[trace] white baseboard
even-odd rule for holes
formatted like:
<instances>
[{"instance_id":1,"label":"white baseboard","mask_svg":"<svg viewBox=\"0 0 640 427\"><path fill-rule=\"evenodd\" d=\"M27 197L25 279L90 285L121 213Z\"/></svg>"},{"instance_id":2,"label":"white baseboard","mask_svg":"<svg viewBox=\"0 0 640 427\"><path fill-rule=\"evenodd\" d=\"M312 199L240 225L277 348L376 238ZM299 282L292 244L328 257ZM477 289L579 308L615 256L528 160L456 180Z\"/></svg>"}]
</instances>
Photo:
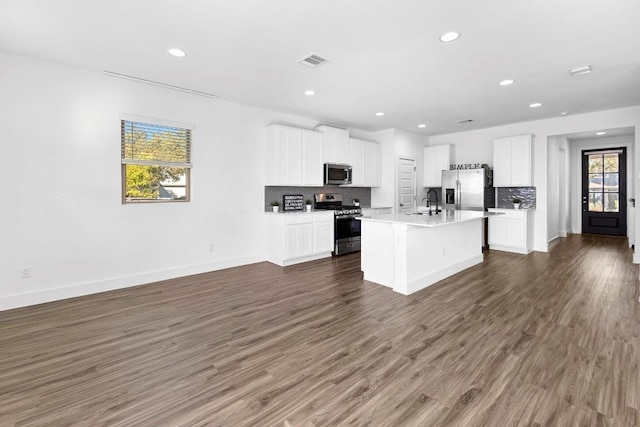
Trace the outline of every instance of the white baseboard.
<instances>
[{"instance_id":1,"label":"white baseboard","mask_svg":"<svg viewBox=\"0 0 640 427\"><path fill-rule=\"evenodd\" d=\"M505 252L509 252L521 254L526 255L532 252L532 250L520 248L516 248L498 245L490 245L489 249L492 250L496 250ZM548 251L543 251L546 252Z\"/></svg>"},{"instance_id":2,"label":"white baseboard","mask_svg":"<svg viewBox=\"0 0 640 427\"><path fill-rule=\"evenodd\" d=\"M81 296L141 285L181 277L250 264L265 261L264 256L253 255L244 257L224 259L206 263L196 264L144 273L76 284L33 292L0 297L0 311L23 307Z\"/></svg>"},{"instance_id":3,"label":"white baseboard","mask_svg":"<svg viewBox=\"0 0 640 427\"><path fill-rule=\"evenodd\" d=\"M425 288L461 271L483 262L484 258L482 254L478 255L462 261L438 271L404 283L394 283L393 290L405 295L409 295Z\"/></svg>"},{"instance_id":4,"label":"white baseboard","mask_svg":"<svg viewBox=\"0 0 640 427\"><path fill-rule=\"evenodd\" d=\"M322 253L308 256L300 258L285 260L266 259L266 261L270 262L277 265L284 267L301 263L331 257L333 253L329 252L325 252L327 253Z\"/></svg>"}]
</instances>

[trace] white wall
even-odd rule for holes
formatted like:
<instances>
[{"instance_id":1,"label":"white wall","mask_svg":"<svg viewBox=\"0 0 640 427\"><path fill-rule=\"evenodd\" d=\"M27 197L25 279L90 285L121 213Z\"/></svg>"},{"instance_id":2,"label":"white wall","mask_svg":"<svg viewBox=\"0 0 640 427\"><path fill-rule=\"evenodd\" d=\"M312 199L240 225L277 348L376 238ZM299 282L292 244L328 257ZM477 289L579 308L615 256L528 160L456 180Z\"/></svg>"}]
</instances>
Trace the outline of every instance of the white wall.
<instances>
[{"instance_id":1,"label":"white wall","mask_svg":"<svg viewBox=\"0 0 640 427\"><path fill-rule=\"evenodd\" d=\"M428 142L428 138L424 136L401 130L395 128L395 150L396 162L393 163L397 165L397 159L403 158L408 159L414 159L416 162L416 199L418 205L421 201L426 195L426 191L423 185L424 163L424 148ZM396 204L398 202L396 196Z\"/></svg>"},{"instance_id":2,"label":"white wall","mask_svg":"<svg viewBox=\"0 0 640 427\"><path fill-rule=\"evenodd\" d=\"M427 193L422 185L423 179L424 148L428 142L428 138L422 135L397 129L388 129L371 134L374 140L379 141L382 145L382 186L377 188L372 188L371 196L372 198L372 206L379 206L381 207L392 206L395 212L398 208L397 189L397 166L399 158L412 159L416 161L416 198L418 203Z\"/></svg>"},{"instance_id":3,"label":"white wall","mask_svg":"<svg viewBox=\"0 0 640 427\"><path fill-rule=\"evenodd\" d=\"M572 209L570 182L570 159L569 142L566 138L562 138L559 143L559 172L559 228L558 232L560 237L567 237L568 234L572 232L571 219L571 207Z\"/></svg>"},{"instance_id":4,"label":"white wall","mask_svg":"<svg viewBox=\"0 0 640 427\"><path fill-rule=\"evenodd\" d=\"M318 122L112 77L94 72L0 52L0 117L2 121L4 173L0 265L0 310L264 260L264 148L265 126L276 122L312 129ZM184 203L122 205L120 166L120 113L125 113L194 124L193 139L192 202ZM22 268L31 268L31 279L20 279ZM357 132L358 136L373 139L369 133Z\"/></svg>"},{"instance_id":5,"label":"white wall","mask_svg":"<svg viewBox=\"0 0 640 427\"><path fill-rule=\"evenodd\" d=\"M547 222L547 241L550 243L560 237L566 237L567 233L567 225L569 216L568 204L569 196L568 172L569 164L567 151L569 142L567 138L563 136L549 136L548 141L547 166L548 181L548 199Z\"/></svg>"},{"instance_id":6,"label":"white wall","mask_svg":"<svg viewBox=\"0 0 640 427\"><path fill-rule=\"evenodd\" d=\"M472 131L429 137L429 145L438 145L448 143L455 145L455 153L456 163L486 163L493 166L492 151L493 138L524 134L534 134L533 151L533 157L534 185L537 189L537 208L534 214L534 251L547 251L548 247L547 210L548 205L547 194L547 144L548 137L586 131L634 126L636 129L640 128L640 106L631 107L577 115L573 115L520 123ZM635 150L633 163L636 171L640 171L640 150ZM636 146L640 145L640 133L636 130L634 144ZM640 263L640 257L638 251L634 256L634 262ZM636 234L640 223L640 218L636 217ZM636 199L640 200L638 196L638 186L635 186ZM634 179L638 179L637 174Z\"/></svg>"}]
</instances>

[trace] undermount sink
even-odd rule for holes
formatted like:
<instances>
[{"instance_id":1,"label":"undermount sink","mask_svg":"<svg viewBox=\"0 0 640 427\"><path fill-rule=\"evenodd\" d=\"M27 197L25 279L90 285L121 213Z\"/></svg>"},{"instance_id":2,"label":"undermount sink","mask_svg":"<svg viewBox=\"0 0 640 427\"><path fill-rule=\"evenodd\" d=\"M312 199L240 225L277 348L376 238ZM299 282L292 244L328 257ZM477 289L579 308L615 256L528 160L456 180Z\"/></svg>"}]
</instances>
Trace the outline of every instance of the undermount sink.
<instances>
[{"instance_id":1,"label":"undermount sink","mask_svg":"<svg viewBox=\"0 0 640 427\"><path fill-rule=\"evenodd\" d=\"M428 216L430 215L429 212L413 212L411 213L407 213L404 215L424 215ZM431 215L431 216L435 215L439 215L441 212L441 211L437 213L432 212Z\"/></svg>"}]
</instances>

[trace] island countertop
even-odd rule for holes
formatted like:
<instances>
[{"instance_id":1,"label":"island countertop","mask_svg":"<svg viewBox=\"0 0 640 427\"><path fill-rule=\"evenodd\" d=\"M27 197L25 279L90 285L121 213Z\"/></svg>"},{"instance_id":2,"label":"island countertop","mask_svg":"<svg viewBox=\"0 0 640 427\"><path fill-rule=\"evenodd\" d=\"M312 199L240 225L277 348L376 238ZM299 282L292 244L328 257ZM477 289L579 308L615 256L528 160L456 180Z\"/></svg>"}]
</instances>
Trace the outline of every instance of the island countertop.
<instances>
[{"instance_id":1,"label":"island countertop","mask_svg":"<svg viewBox=\"0 0 640 427\"><path fill-rule=\"evenodd\" d=\"M384 214L373 217L362 217L356 218L362 221L381 222L404 224L409 225L425 227L438 227L492 216L500 213L466 210L443 210L440 214L431 216L412 213L410 214L397 213L393 214Z\"/></svg>"}]
</instances>

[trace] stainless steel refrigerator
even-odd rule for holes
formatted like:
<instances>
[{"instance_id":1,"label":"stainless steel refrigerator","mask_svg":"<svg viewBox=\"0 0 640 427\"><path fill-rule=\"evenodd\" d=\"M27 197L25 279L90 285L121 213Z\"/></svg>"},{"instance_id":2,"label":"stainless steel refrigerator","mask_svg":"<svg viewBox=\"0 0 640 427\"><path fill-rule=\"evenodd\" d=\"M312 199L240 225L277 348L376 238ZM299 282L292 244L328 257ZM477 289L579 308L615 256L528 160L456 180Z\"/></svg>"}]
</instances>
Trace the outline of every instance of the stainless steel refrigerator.
<instances>
[{"instance_id":1,"label":"stainless steel refrigerator","mask_svg":"<svg viewBox=\"0 0 640 427\"><path fill-rule=\"evenodd\" d=\"M477 210L484 211L488 208L495 207L495 193L492 183L491 169L481 168L477 169L442 170L442 188L443 208L453 210Z\"/></svg>"}]
</instances>

